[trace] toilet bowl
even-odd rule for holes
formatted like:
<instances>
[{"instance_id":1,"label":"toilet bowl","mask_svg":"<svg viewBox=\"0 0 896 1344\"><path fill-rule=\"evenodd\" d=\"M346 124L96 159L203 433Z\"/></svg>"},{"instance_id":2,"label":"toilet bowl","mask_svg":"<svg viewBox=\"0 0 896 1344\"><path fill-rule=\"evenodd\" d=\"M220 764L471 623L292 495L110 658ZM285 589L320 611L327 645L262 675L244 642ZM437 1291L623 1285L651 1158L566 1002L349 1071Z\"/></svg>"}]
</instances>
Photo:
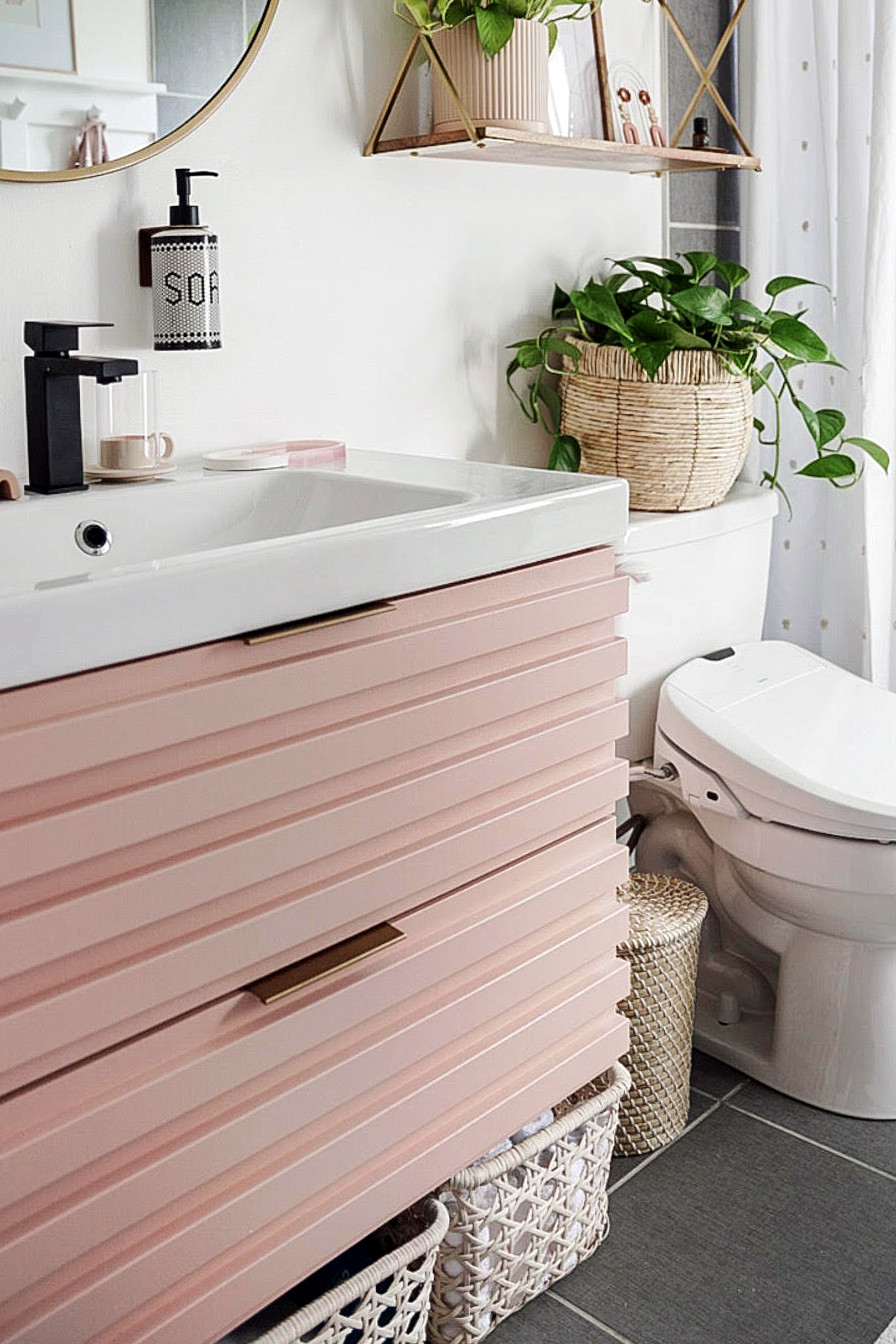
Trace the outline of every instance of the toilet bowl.
<instances>
[{"instance_id":1,"label":"toilet bowl","mask_svg":"<svg viewBox=\"0 0 896 1344\"><path fill-rule=\"evenodd\" d=\"M657 706L650 716L636 712L629 741L641 749L652 716L654 766L670 777L661 780L634 769L630 808L649 822L638 845L638 867L694 880L707 894L711 908L701 943L695 1038L701 1048L784 1093L831 1111L868 1118L896 1118L896 697L793 645L758 638L755 575L739 566L745 539L718 532L711 538L715 569L690 590L677 586L681 547L692 552L686 564L691 570L710 539L674 527L677 545L639 551L638 518L633 527L621 557L623 568L658 571L668 592L659 625L669 626L668 593L680 592L678 644L705 639L700 605L720 583L732 584L727 629L740 632L753 620L752 633L704 648L654 684L665 655L650 630L650 600L637 591L628 621L632 650L630 677L645 676L637 705ZM766 532L757 513L742 529L751 537L755 567L764 574ZM739 519L750 516L748 497L742 496Z\"/></svg>"}]
</instances>

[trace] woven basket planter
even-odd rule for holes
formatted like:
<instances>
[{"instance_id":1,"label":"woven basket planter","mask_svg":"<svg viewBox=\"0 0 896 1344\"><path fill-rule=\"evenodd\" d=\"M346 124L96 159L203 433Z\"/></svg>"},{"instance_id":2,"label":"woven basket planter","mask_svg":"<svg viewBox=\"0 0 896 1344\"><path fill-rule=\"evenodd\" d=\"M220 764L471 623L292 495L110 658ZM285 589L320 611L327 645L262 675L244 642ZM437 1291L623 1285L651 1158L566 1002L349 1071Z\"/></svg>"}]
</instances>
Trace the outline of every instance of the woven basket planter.
<instances>
[{"instance_id":1,"label":"woven basket planter","mask_svg":"<svg viewBox=\"0 0 896 1344\"><path fill-rule=\"evenodd\" d=\"M477 1163L458 1174L438 1192L450 1215L450 1229L438 1253L427 1339L433 1344L476 1344L505 1319L571 1271L595 1251L608 1233L607 1182L620 1103L631 1082L623 1066L616 1065L602 1078L555 1110L563 1114L552 1125L492 1159Z\"/></svg>"},{"instance_id":2,"label":"woven basket planter","mask_svg":"<svg viewBox=\"0 0 896 1344\"><path fill-rule=\"evenodd\" d=\"M631 507L636 510L674 512L699 509L720 503L731 489L746 459L753 433L753 403L750 379L731 373L714 353L707 351L676 351L666 360L653 383L625 349L572 340L583 353L577 375L563 378L562 432L577 437L582 449L581 472L622 477L629 481Z\"/></svg>"},{"instance_id":3,"label":"woven basket planter","mask_svg":"<svg viewBox=\"0 0 896 1344\"><path fill-rule=\"evenodd\" d=\"M429 1201L424 1212L424 1229L353 1277L269 1330L256 1340L255 1344L384 1344L422 1344L425 1339L434 1268L438 1246L448 1228L447 1210L436 1201Z\"/></svg>"},{"instance_id":4,"label":"woven basket planter","mask_svg":"<svg viewBox=\"0 0 896 1344\"><path fill-rule=\"evenodd\" d=\"M614 1151L621 1156L650 1153L677 1138L687 1125L697 967L701 929L708 909L707 897L693 885L671 877L651 874L635 874L618 891L619 898L629 908L630 934L618 952L631 966L631 993L619 1008L630 1021L631 1045L624 1062L632 1076L632 1088L621 1104Z\"/></svg>"},{"instance_id":5,"label":"woven basket planter","mask_svg":"<svg viewBox=\"0 0 896 1344\"><path fill-rule=\"evenodd\" d=\"M549 35L547 26L539 21L517 19L511 39L494 58L486 59L479 40L475 23L469 22L435 35L433 41L474 124L540 132L549 131ZM433 127L435 132L463 130L456 105L441 77L433 71Z\"/></svg>"}]
</instances>

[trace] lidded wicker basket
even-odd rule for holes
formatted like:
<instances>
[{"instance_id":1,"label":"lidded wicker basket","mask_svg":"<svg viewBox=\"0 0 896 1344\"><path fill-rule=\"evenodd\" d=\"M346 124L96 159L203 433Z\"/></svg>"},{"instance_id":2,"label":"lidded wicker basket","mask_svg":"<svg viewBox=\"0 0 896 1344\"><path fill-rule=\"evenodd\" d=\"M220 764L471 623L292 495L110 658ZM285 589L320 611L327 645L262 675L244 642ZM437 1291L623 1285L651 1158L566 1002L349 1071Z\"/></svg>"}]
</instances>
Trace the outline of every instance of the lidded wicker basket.
<instances>
[{"instance_id":1,"label":"lidded wicker basket","mask_svg":"<svg viewBox=\"0 0 896 1344\"><path fill-rule=\"evenodd\" d=\"M701 929L709 908L706 896L695 886L670 876L636 873L618 889L618 897L629 909L630 933L618 950L631 966L631 992L619 1007L630 1023L630 1049L623 1062L632 1075L632 1089L622 1101L614 1149L619 1156L649 1153L676 1139L686 1127L689 1107L692 1037L695 1007L697 969Z\"/></svg>"},{"instance_id":2,"label":"lidded wicker basket","mask_svg":"<svg viewBox=\"0 0 896 1344\"><path fill-rule=\"evenodd\" d=\"M700 350L673 351L652 381L625 349L570 339L583 353L577 374L563 378L562 433L576 436L582 448L581 472L622 477L629 481L631 509L667 512L688 511L716 505L728 494L746 460L753 434L753 400L750 379L731 372L713 352Z\"/></svg>"}]
</instances>

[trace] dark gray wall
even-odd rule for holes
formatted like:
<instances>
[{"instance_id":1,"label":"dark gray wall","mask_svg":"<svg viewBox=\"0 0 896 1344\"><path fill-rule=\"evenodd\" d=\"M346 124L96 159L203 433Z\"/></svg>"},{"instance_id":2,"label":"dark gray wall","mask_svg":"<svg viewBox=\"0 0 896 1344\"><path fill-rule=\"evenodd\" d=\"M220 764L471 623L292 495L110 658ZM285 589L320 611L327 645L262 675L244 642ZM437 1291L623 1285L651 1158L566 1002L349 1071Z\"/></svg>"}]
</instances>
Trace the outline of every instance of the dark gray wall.
<instances>
[{"instance_id":1,"label":"dark gray wall","mask_svg":"<svg viewBox=\"0 0 896 1344\"><path fill-rule=\"evenodd\" d=\"M671 174L669 181L670 246L672 253L706 249L731 260L740 260L740 197L738 172ZM707 64L729 20L733 7L732 0L675 0L674 12L699 57ZM668 35L668 83L670 136L674 132L699 83L699 76L671 29ZM711 143L732 151L738 150L737 142L710 96L706 92L694 114L709 118ZM736 36L717 73L716 82L722 97L737 117ZM688 146L691 142L691 125L680 142Z\"/></svg>"}]
</instances>

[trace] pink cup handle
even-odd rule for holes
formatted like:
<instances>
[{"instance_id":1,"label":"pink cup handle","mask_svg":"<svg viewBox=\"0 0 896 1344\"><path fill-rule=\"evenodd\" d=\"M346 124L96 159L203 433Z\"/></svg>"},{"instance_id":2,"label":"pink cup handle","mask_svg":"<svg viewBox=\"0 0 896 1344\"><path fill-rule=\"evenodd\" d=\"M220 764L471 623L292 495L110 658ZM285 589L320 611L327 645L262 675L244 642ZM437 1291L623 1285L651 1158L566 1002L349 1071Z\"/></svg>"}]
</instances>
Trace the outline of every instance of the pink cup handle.
<instances>
[{"instance_id":1,"label":"pink cup handle","mask_svg":"<svg viewBox=\"0 0 896 1344\"><path fill-rule=\"evenodd\" d=\"M167 434L162 433L158 436L164 445L163 450L160 454L160 460L165 460L170 458L173 454L175 447L173 439Z\"/></svg>"}]
</instances>

